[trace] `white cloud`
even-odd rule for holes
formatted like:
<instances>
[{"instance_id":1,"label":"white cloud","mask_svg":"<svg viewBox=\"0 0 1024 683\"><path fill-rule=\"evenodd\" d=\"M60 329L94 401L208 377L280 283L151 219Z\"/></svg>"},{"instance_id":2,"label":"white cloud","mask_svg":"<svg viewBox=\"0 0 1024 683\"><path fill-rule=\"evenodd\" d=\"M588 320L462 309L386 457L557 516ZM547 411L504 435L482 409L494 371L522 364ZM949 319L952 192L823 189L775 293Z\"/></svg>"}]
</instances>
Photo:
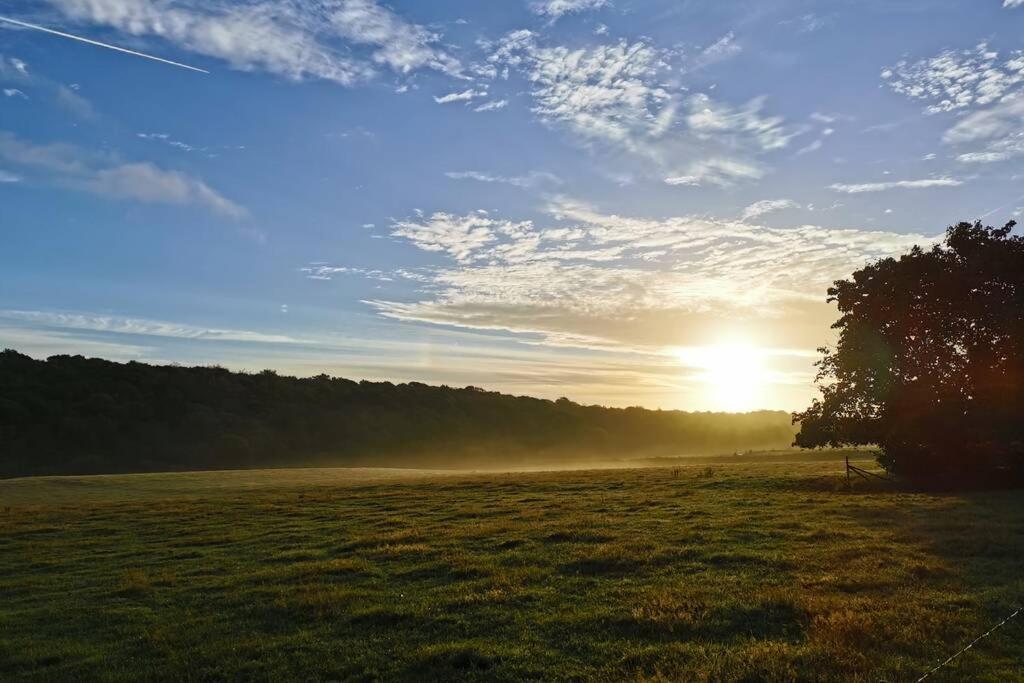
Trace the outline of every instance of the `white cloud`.
<instances>
[{"instance_id":1,"label":"white cloud","mask_svg":"<svg viewBox=\"0 0 1024 683\"><path fill-rule=\"evenodd\" d=\"M1024 0L1004 0L1003 7L1010 8L1024 6Z\"/></svg>"},{"instance_id":2,"label":"white cloud","mask_svg":"<svg viewBox=\"0 0 1024 683\"><path fill-rule=\"evenodd\" d=\"M200 149L193 145L171 138L170 134L162 133L137 133L136 135L139 139L159 141L186 152L191 152Z\"/></svg>"},{"instance_id":3,"label":"white cloud","mask_svg":"<svg viewBox=\"0 0 1024 683\"><path fill-rule=\"evenodd\" d=\"M962 118L944 134L943 141L950 144L962 144L1006 136L1020 129L1024 118L1024 96L1017 96L1006 100L999 105L988 109L972 113Z\"/></svg>"},{"instance_id":4,"label":"white cloud","mask_svg":"<svg viewBox=\"0 0 1024 683\"><path fill-rule=\"evenodd\" d=\"M217 348L217 357L226 368L249 371L272 367L283 373L310 377L324 372L340 377L401 382L413 377L424 382L454 386L479 385L484 375L488 389L557 399L571 387L574 400L624 406L643 404L696 410L705 406L686 401L692 387L674 355L628 355L566 349L547 349L534 345L509 346L507 342L476 333L432 329L427 337L431 353L424 354L425 337L415 334L405 339L361 338L357 336L321 337L302 344L244 344L230 341L230 352ZM48 327L13 321L7 324L0 318L0 347L8 346L38 358L70 353L124 361L143 359L156 364L175 360L188 364L209 362L211 348L204 343L188 345L156 337L131 337L87 330ZM789 398L794 408L803 405L809 397L801 395ZM781 361L801 359L779 355Z\"/></svg>"},{"instance_id":5,"label":"white cloud","mask_svg":"<svg viewBox=\"0 0 1024 683\"><path fill-rule=\"evenodd\" d=\"M630 146L639 138L658 138L664 133L673 116L669 92L656 84L657 76L666 65L659 51L641 42L630 44L624 41L615 44L599 46L589 49L570 50L564 47L545 48L533 47L527 53L530 65L527 77L534 85L534 112L546 122L562 124L584 139L599 140Z\"/></svg>"},{"instance_id":6,"label":"white cloud","mask_svg":"<svg viewBox=\"0 0 1024 683\"><path fill-rule=\"evenodd\" d=\"M609 0L533 0L530 4L530 8L535 14L555 20L566 14L598 9L610 5Z\"/></svg>"},{"instance_id":7,"label":"white cloud","mask_svg":"<svg viewBox=\"0 0 1024 683\"><path fill-rule=\"evenodd\" d=\"M731 32L689 58L678 49L662 50L643 40L618 42L573 49L562 45L544 46L535 32L523 30L510 33L495 43L481 43L489 55L485 63L473 65L472 71L484 79L505 80L513 74L521 75L532 85L533 113L548 126L568 131L576 141L598 152L626 152L644 163L644 172L694 183L728 184L739 178L760 178L766 171L749 158L780 149L803 130L788 130L781 118L764 115L764 98L756 98L740 107L718 102L705 94L686 96L679 82L680 75L737 52L739 48Z\"/></svg>"},{"instance_id":8,"label":"white cloud","mask_svg":"<svg viewBox=\"0 0 1024 683\"><path fill-rule=\"evenodd\" d=\"M17 58L7 58L0 54L0 82L18 87L8 87L3 89L3 94L7 97L30 98L25 90L40 90L59 106L83 119L92 119L95 115L92 105L72 88L34 72L30 74L27 63Z\"/></svg>"},{"instance_id":9,"label":"white cloud","mask_svg":"<svg viewBox=\"0 0 1024 683\"><path fill-rule=\"evenodd\" d=\"M445 172L446 176L452 179L463 180L467 179L487 183L507 184L523 188L529 188L544 184L562 184L561 178L549 172L535 171L519 176L506 176L496 175L474 171L462 171L460 172Z\"/></svg>"},{"instance_id":10,"label":"white cloud","mask_svg":"<svg viewBox=\"0 0 1024 683\"><path fill-rule=\"evenodd\" d=\"M24 83L30 81L27 65L25 62L19 59L5 56L0 53L0 81L7 83Z\"/></svg>"},{"instance_id":11,"label":"white cloud","mask_svg":"<svg viewBox=\"0 0 1024 683\"><path fill-rule=\"evenodd\" d=\"M150 0L49 0L62 12L76 21L110 26L130 35L159 37L170 41L189 51L223 60L239 70L261 70L294 80L317 78L348 85L368 77L371 69L321 41L317 35L326 22L326 17L302 10L300 5L273 3L255 3L236 5L218 2L202 3L185 2L167 3Z\"/></svg>"},{"instance_id":12,"label":"white cloud","mask_svg":"<svg viewBox=\"0 0 1024 683\"><path fill-rule=\"evenodd\" d=\"M800 208L798 203L790 199L779 199L775 200L762 200L754 203L746 207L742 212L741 219L745 221L770 213L787 209Z\"/></svg>"},{"instance_id":13,"label":"white cloud","mask_svg":"<svg viewBox=\"0 0 1024 683\"><path fill-rule=\"evenodd\" d=\"M385 316L438 324L539 335L548 343L594 347L661 348L699 342L698 336L722 331L727 322L749 325L763 333L764 344L789 344L810 350L821 343L821 335L834 311L824 304L825 291L834 279L845 276L871 259L901 253L914 244L931 245L938 238L806 225L784 229L692 216L656 220L604 214L568 200L559 200L548 209L557 222L549 227L470 213L464 216L442 213L396 222L392 234L428 251L449 255L452 264L419 271L426 279L420 298L413 301L374 300L370 303Z\"/></svg>"},{"instance_id":14,"label":"white cloud","mask_svg":"<svg viewBox=\"0 0 1024 683\"><path fill-rule=\"evenodd\" d=\"M0 169L0 183L15 183L21 181L21 177L12 173Z\"/></svg>"},{"instance_id":15,"label":"white cloud","mask_svg":"<svg viewBox=\"0 0 1024 683\"><path fill-rule=\"evenodd\" d=\"M391 236L404 238L426 251L445 252L460 263L467 263L476 259L481 248L497 240L500 234L509 234L509 231L524 231L529 229L529 222L514 224L494 220L479 212L460 217L446 213L435 213L428 219L421 221L412 220L396 222L392 227Z\"/></svg>"},{"instance_id":16,"label":"white cloud","mask_svg":"<svg viewBox=\"0 0 1024 683\"><path fill-rule=\"evenodd\" d=\"M1003 161L1009 159L1011 155L1005 152L975 152L961 154L957 156L957 160L964 163L991 163Z\"/></svg>"},{"instance_id":17,"label":"white cloud","mask_svg":"<svg viewBox=\"0 0 1024 683\"><path fill-rule=\"evenodd\" d=\"M58 105L78 116L84 119L92 119L97 115L91 103L72 89L60 84L51 84L53 96Z\"/></svg>"},{"instance_id":18,"label":"white cloud","mask_svg":"<svg viewBox=\"0 0 1024 683\"><path fill-rule=\"evenodd\" d=\"M383 282L392 281L398 277L413 280L419 278L413 277L405 271L386 272L378 269L368 269L344 266L332 266L323 262L316 262L304 267L299 268L299 272L305 273L307 279L325 281L332 280L334 275L340 274L357 275Z\"/></svg>"},{"instance_id":19,"label":"white cloud","mask_svg":"<svg viewBox=\"0 0 1024 683\"><path fill-rule=\"evenodd\" d=\"M436 96L433 98L437 104L445 104L457 102L468 102L474 99L487 96L487 90L480 90L468 89L460 92L455 92L439 97Z\"/></svg>"},{"instance_id":20,"label":"white cloud","mask_svg":"<svg viewBox=\"0 0 1024 683\"><path fill-rule=\"evenodd\" d=\"M961 153L957 158L962 162L973 163L989 163L1024 156L1024 93L1018 93L987 109L970 113L962 118L943 135L943 143L954 145L981 144L982 150Z\"/></svg>"},{"instance_id":21,"label":"white cloud","mask_svg":"<svg viewBox=\"0 0 1024 683\"><path fill-rule=\"evenodd\" d=\"M93 171L88 177L73 182L74 185L105 196L152 203L165 203L185 205L200 205L231 218L242 218L246 213L243 208L220 195L201 181L179 172L160 169L151 163L128 163Z\"/></svg>"},{"instance_id":22,"label":"white cloud","mask_svg":"<svg viewBox=\"0 0 1024 683\"><path fill-rule=\"evenodd\" d=\"M894 189L923 189L937 187L953 187L962 185L963 181L953 178L942 177L936 178L913 180L908 180L855 184L833 184L829 186L831 190L851 194L876 192Z\"/></svg>"},{"instance_id":23,"label":"white cloud","mask_svg":"<svg viewBox=\"0 0 1024 683\"><path fill-rule=\"evenodd\" d=\"M687 105L689 113L686 118L689 127L700 137L708 138L713 136L717 138L748 140L756 147L764 151L776 150L785 147L796 133L785 128L781 117L763 117L759 114L763 108L765 97L756 98L742 107L734 108L726 104L715 102L707 94L697 94L688 99Z\"/></svg>"},{"instance_id":24,"label":"white cloud","mask_svg":"<svg viewBox=\"0 0 1024 683\"><path fill-rule=\"evenodd\" d=\"M832 22L831 18L819 16L809 12L794 19L784 21L779 23L786 25L794 25L800 33L813 33L827 26Z\"/></svg>"},{"instance_id":25,"label":"white cloud","mask_svg":"<svg viewBox=\"0 0 1024 683\"><path fill-rule=\"evenodd\" d=\"M508 101L504 99L487 102L478 106L473 109L474 112L481 112L494 111L502 109L508 105Z\"/></svg>"},{"instance_id":26,"label":"white cloud","mask_svg":"<svg viewBox=\"0 0 1024 683\"><path fill-rule=\"evenodd\" d=\"M159 37L195 53L219 59L242 71L260 70L293 80L322 79L348 86L373 76L375 63L404 75L419 68L431 68L456 76L461 68L457 60L439 46L441 36L421 26L407 21L372 0L336 0L309 3L257 1L235 3L219 0L47 0L67 16L78 22L109 26L130 35ZM370 51L362 58L358 50Z\"/></svg>"},{"instance_id":27,"label":"white cloud","mask_svg":"<svg viewBox=\"0 0 1024 683\"><path fill-rule=\"evenodd\" d=\"M947 50L934 57L911 63L903 61L883 70L881 76L892 90L914 99L931 101L925 111L931 114L996 103L1024 80L1024 54L1018 51L1009 60L999 60L999 53L990 49L984 42L973 49L960 51Z\"/></svg>"},{"instance_id":28,"label":"white cloud","mask_svg":"<svg viewBox=\"0 0 1024 683\"><path fill-rule=\"evenodd\" d=\"M0 310L0 319L13 320L53 328L84 330L106 333L229 342L248 342L282 344L299 344L301 340L288 336L240 330L209 328L156 320L97 314L14 310Z\"/></svg>"},{"instance_id":29,"label":"white cloud","mask_svg":"<svg viewBox=\"0 0 1024 683\"><path fill-rule=\"evenodd\" d=\"M823 144L823 140L819 138L814 140L810 143L800 149L795 153L799 156L817 151L822 148Z\"/></svg>"},{"instance_id":30,"label":"white cloud","mask_svg":"<svg viewBox=\"0 0 1024 683\"><path fill-rule=\"evenodd\" d=\"M737 41L734 33L730 31L719 39L702 49L695 56L691 57L685 67L687 73L700 70L730 58L742 52L742 47Z\"/></svg>"},{"instance_id":31,"label":"white cloud","mask_svg":"<svg viewBox=\"0 0 1024 683\"><path fill-rule=\"evenodd\" d=\"M393 12L380 6L373 0L342 0L328 16L339 35L357 44L373 45L379 47L371 56L376 63L383 64L400 73L407 73L420 68L427 67L457 76L462 69L458 61L436 46L441 36L418 25L404 21Z\"/></svg>"},{"instance_id":32,"label":"white cloud","mask_svg":"<svg viewBox=\"0 0 1024 683\"><path fill-rule=\"evenodd\" d=\"M238 218L245 215L245 209L216 192L200 180L180 172L162 169L150 163L124 163L90 154L75 146L60 143L39 145L23 141L8 133L0 133L0 158L12 165L49 172L56 182L74 188L110 197L153 203L166 203L186 205L199 205L231 218Z\"/></svg>"},{"instance_id":33,"label":"white cloud","mask_svg":"<svg viewBox=\"0 0 1024 683\"><path fill-rule=\"evenodd\" d=\"M127 344L97 340L90 336L71 331L44 329L15 321L6 323L0 319L0 346L16 349L23 353L39 358L62 354L79 354L115 360L136 360L146 356L147 349L141 345Z\"/></svg>"},{"instance_id":34,"label":"white cloud","mask_svg":"<svg viewBox=\"0 0 1024 683\"><path fill-rule=\"evenodd\" d=\"M688 167L683 174L665 178L665 183L678 186L698 186L713 185L721 187L732 186L736 181L757 180L764 176L764 169L754 164L740 160L724 158L712 158L695 162Z\"/></svg>"}]
</instances>

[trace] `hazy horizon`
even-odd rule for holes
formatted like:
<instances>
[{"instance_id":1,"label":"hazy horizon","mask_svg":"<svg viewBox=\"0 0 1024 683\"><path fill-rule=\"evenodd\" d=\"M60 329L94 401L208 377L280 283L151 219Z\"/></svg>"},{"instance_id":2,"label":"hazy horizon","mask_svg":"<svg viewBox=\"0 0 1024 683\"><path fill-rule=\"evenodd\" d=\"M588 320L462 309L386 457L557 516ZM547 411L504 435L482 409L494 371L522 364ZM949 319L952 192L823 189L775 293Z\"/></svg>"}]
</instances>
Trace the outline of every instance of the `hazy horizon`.
<instances>
[{"instance_id":1,"label":"hazy horizon","mask_svg":"<svg viewBox=\"0 0 1024 683\"><path fill-rule=\"evenodd\" d=\"M37 357L66 353L151 363L216 364L232 369L463 386L600 405L736 412L804 408L813 395L815 348L831 342L835 309L825 304L826 287L869 261L934 242L952 221L980 219L1000 225L1024 211L1017 166L1024 155L1024 4L1018 0L815 3L810 1L683 3L666 0L517 0L501 3L334 0L312 3L85 0L14 0L0 15L0 190L0 345Z\"/></svg>"}]
</instances>

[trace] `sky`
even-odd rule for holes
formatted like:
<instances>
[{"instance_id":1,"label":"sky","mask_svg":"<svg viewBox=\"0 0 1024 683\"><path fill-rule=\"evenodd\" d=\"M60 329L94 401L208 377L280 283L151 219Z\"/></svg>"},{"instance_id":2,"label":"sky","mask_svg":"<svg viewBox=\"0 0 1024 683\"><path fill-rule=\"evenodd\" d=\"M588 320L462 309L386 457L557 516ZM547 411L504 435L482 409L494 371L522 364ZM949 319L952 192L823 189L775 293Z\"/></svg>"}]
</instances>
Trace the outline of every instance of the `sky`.
<instances>
[{"instance_id":1,"label":"sky","mask_svg":"<svg viewBox=\"0 0 1024 683\"><path fill-rule=\"evenodd\" d=\"M800 409L812 398L816 348L833 342L836 310L825 301L828 285L872 260L936 242L951 222L980 219L999 226L1024 211L1024 0L438 0L429 2L358 0L8 0L0 13L0 206L0 344L40 358L61 352L130 360L455 385L607 405L696 410Z\"/></svg>"}]
</instances>

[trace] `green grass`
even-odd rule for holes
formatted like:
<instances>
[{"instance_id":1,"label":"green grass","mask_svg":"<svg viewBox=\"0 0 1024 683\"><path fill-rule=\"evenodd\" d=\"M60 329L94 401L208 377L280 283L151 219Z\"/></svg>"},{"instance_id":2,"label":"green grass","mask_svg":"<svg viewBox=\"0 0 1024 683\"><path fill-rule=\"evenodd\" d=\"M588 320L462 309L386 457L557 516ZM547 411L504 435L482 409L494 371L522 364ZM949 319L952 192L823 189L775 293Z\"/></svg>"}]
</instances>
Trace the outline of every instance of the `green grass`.
<instances>
[{"instance_id":1,"label":"green grass","mask_svg":"<svg viewBox=\"0 0 1024 683\"><path fill-rule=\"evenodd\" d=\"M859 488L846 492L837 462L698 464L649 469L489 474L324 470L57 478L0 482L0 680L53 680L282 680L467 679L488 680L912 680L1005 616L1024 599L1024 502L1016 492L936 495ZM944 669L934 680L1021 680L1024 664L1024 619L1018 618Z\"/></svg>"}]
</instances>

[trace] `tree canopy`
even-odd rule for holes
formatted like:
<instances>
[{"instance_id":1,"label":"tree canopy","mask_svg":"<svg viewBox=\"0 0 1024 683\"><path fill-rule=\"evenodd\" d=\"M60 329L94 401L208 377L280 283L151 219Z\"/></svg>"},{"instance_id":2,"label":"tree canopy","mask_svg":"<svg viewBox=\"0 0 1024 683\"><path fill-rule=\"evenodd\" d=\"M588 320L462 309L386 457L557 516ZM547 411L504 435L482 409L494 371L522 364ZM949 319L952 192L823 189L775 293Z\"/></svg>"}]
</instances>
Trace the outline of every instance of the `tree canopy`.
<instances>
[{"instance_id":1,"label":"tree canopy","mask_svg":"<svg viewBox=\"0 0 1024 683\"><path fill-rule=\"evenodd\" d=\"M505 395L476 388L437 387L418 383L359 382L322 375L310 378L285 377L268 370L250 375L215 367L154 366L136 362L124 364L78 356L55 356L43 361L8 350L0 354L0 476L328 465L478 467L535 464L642 455L698 454L785 446L794 435L786 412L766 411L740 415L583 406L563 398L557 401Z\"/></svg>"},{"instance_id":2,"label":"tree canopy","mask_svg":"<svg viewBox=\"0 0 1024 683\"><path fill-rule=\"evenodd\" d=\"M1021 482L1024 477L1024 239L1013 233L1013 221L998 229L964 221L948 228L943 242L929 249L915 247L901 257L884 259L864 267L828 289L828 301L836 303L841 316L833 326L839 333L835 348L823 349L817 378L821 395L806 411L793 415L800 428L795 444L806 447L873 444L880 447L879 461L887 470L917 482L950 486Z\"/></svg>"}]
</instances>

